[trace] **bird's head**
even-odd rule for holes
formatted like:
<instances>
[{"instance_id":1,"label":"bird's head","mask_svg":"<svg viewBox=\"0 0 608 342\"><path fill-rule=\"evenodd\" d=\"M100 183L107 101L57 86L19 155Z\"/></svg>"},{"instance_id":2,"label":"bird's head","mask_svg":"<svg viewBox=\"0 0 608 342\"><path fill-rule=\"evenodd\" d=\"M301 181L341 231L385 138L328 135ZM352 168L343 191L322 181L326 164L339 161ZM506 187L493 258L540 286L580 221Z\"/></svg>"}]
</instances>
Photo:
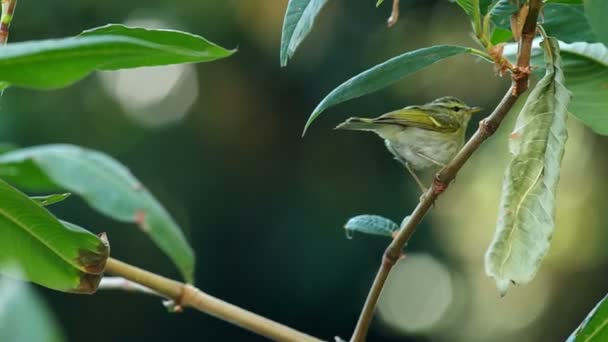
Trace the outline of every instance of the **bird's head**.
<instances>
[{"instance_id":1,"label":"bird's head","mask_svg":"<svg viewBox=\"0 0 608 342\"><path fill-rule=\"evenodd\" d=\"M482 108L478 107L473 107L469 106L461 100L455 97L449 96L445 96L437 99L427 104L427 105L435 108L436 109L454 116L467 123L472 114L480 112Z\"/></svg>"}]
</instances>

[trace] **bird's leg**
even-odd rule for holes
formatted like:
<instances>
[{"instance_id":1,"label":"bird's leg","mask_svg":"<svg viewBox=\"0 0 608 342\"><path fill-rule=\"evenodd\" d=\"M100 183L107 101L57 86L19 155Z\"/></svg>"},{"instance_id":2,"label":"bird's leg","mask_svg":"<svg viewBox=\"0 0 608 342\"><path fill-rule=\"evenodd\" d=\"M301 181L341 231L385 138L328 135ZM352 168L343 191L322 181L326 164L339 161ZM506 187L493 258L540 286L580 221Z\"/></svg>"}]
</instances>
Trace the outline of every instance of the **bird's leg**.
<instances>
[{"instance_id":1,"label":"bird's leg","mask_svg":"<svg viewBox=\"0 0 608 342\"><path fill-rule=\"evenodd\" d=\"M438 161L434 160L434 159L423 154L419 152L416 152L417 155L439 166L443 168L443 167L447 166L446 165Z\"/></svg>"},{"instance_id":2,"label":"bird's leg","mask_svg":"<svg viewBox=\"0 0 608 342\"><path fill-rule=\"evenodd\" d=\"M421 181L413 170L408 162L404 162L404 164L409 173L410 173L420 188L423 194L426 193L427 189Z\"/></svg>"},{"instance_id":3,"label":"bird's leg","mask_svg":"<svg viewBox=\"0 0 608 342\"><path fill-rule=\"evenodd\" d=\"M419 152L416 152L417 155L443 168L447 166L446 165L431 158ZM456 178L454 176L453 182L455 183Z\"/></svg>"}]
</instances>

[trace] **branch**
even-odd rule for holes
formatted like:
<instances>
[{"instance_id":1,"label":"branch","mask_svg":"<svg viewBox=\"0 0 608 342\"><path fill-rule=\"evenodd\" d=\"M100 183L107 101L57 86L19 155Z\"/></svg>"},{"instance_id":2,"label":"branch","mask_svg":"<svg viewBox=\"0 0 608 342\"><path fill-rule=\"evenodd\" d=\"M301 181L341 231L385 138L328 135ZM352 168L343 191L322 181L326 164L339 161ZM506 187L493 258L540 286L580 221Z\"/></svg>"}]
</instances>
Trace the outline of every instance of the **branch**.
<instances>
[{"instance_id":1,"label":"branch","mask_svg":"<svg viewBox=\"0 0 608 342\"><path fill-rule=\"evenodd\" d=\"M369 293L350 342L364 342L372 320L376 305L386 280L392 268L400 258L404 247L415 231L417 226L432 206L436 199L444 192L455 177L457 173L484 141L490 137L497 129L520 95L527 90L530 71L530 60L532 41L536 33L536 22L543 0L530 0L529 11L518 42L518 54L516 67L512 73L512 85L494 111L485 119L481 121L478 129L448 165L436 175L432 185L423 196L408 220L404 223L395 237L384 253L380 267Z\"/></svg>"},{"instance_id":2,"label":"branch","mask_svg":"<svg viewBox=\"0 0 608 342\"><path fill-rule=\"evenodd\" d=\"M144 286L121 277L103 277L100 282L98 286L98 290L118 290L130 292L137 292L157 296L162 297L164 296Z\"/></svg>"},{"instance_id":3,"label":"branch","mask_svg":"<svg viewBox=\"0 0 608 342\"><path fill-rule=\"evenodd\" d=\"M0 19L0 45L4 45L8 41L9 29L15 9L17 0L2 0L2 13Z\"/></svg>"},{"instance_id":4,"label":"branch","mask_svg":"<svg viewBox=\"0 0 608 342\"><path fill-rule=\"evenodd\" d=\"M391 15L390 16L387 21L387 25L389 29L390 28L394 26L397 22L399 18L399 0L393 0L392 9Z\"/></svg>"},{"instance_id":5,"label":"branch","mask_svg":"<svg viewBox=\"0 0 608 342\"><path fill-rule=\"evenodd\" d=\"M155 293L174 301L176 305L183 307L190 307L206 313L271 339L279 341L308 342L320 342L322 341L311 336L228 303L203 292L194 286L169 279L114 259L108 258L105 271L124 278L148 289Z\"/></svg>"}]
</instances>

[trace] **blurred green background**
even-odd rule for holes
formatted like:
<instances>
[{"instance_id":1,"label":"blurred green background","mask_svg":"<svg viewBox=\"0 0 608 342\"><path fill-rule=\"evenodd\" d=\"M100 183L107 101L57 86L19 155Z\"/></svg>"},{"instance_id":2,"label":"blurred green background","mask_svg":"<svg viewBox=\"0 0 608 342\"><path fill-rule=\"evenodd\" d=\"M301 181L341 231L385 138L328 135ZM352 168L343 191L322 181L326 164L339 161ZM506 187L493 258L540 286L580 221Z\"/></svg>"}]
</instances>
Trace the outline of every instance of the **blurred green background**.
<instances>
[{"instance_id":1,"label":"blurred green background","mask_svg":"<svg viewBox=\"0 0 608 342\"><path fill-rule=\"evenodd\" d=\"M509 79L495 77L492 66L466 55L444 61L389 88L329 110L313 126L304 140L299 137L305 120L322 97L346 79L382 61L409 50L442 43L473 45L467 20L459 8L448 1L401 0L401 21L390 30L384 25L391 9L388 3L375 10L375 1L329 0L314 29L286 69L279 68L280 31L287 1L265 0L183 1L32 1L20 0L10 38L13 42L75 35L84 29L111 23L180 29L199 34L227 48L239 47L235 56L214 63L96 74L66 89L50 92L7 89L0 102L0 132L2 140L27 146L50 143L72 143L107 152L128 166L168 208L185 230L197 254L197 285L208 293L326 340L350 336L388 239L357 235L347 241L342 226L350 216L368 213L383 215L399 221L414 208L420 194L417 186L385 150L381 141L371 134L332 131L334 126L350 115L375 115L407 105L423 103L439 96L455 95L474 105L492 109L509 86ZM608 139L595 135L571 117L570 133L558 196L557 226L551 251L533 283L513 289L501 300L493 282L483 271L483 255L493 235L503 172L508 160L506 137L512 126L513 114L499 133L467 164L448 193L439 200L409 244L407 259L396 267L385 290L368 340L373 341L564 341L608 288L606 233L602 223L608 219L606 185L602 180L608 168L605 151ZM264 341L262 338L195 311L168 315L158 300L144 295L103 291L91 296L78 296L37 288L51 307L69 341L165 341L172 340L235 341ZM97 232L108 232L114 257L177 279L177 272L165 256L134 225L120 224L97 214L76 197L50 208L60 217Z\"/></svg>"}]
</instances>

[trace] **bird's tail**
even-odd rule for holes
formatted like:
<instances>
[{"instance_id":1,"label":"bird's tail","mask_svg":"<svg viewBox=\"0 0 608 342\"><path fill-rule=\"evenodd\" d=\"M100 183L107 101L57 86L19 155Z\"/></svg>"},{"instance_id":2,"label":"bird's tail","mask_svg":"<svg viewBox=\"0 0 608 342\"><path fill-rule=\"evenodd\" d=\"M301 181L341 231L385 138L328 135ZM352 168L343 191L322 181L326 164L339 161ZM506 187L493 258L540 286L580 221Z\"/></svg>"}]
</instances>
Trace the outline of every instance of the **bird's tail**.
<instances>
[{"instance_id":1,"label":"bird's tail","mask_svg":"<svg viewBox=\"0 0 608 342\"><path fill-rule=\"evenodd\" d=\"M335 127L335 129L356 130L362 130L371 131L377 128L377 124L374 119L364 118L352 117Z\"/></svg>"}]
</instances>

